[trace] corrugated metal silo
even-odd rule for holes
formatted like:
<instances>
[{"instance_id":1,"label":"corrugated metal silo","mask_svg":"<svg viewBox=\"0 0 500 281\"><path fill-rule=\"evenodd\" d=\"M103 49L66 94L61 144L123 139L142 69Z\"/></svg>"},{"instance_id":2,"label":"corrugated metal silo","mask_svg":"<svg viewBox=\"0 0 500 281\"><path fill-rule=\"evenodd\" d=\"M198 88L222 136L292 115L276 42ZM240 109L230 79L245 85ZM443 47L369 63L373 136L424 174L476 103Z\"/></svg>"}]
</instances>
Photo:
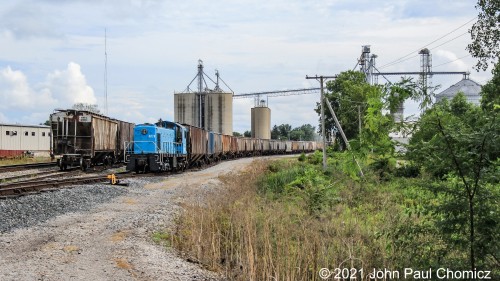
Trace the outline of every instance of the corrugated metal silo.
<instances>
[{"instance_id":1,"label":"corrugated metal silo","mask_svg":"<svg viewBox=\"0 0 500 281\"><path fill-rule=\"evenodd\" d=\"M255 138L266 139L270 139L271 135L271 110L267 106L264 100L260 100L255 107L251 109L251 129L252 137Z\"/></svg>"}]
</instances>

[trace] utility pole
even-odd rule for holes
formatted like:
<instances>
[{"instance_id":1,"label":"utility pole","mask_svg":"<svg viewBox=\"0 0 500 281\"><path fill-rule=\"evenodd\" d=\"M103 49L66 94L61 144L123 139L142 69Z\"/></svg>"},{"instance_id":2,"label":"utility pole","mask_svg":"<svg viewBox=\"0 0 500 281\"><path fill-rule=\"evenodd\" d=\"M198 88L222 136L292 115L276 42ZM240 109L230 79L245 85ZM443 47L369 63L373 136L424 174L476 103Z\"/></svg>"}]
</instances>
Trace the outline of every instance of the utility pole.
<instances>
[{"instance_id":1,"label":"utility pole","mask_svg":"<svg viewBox=\"0 0 500 281\"><path fill-rule=\"evenodd\" d=\"M323 154L323 170L326 170L327 165L326 148L326 143L325 124L324 103L324 81L325 83L327 79L334 79L338 77L336 76L321 76L315 75L314 77L310 77L306 75L306 79L315 79L319 81L320 83L320 89L321 93L320 102L322 130Z\"/></svg>"}]
</instances>

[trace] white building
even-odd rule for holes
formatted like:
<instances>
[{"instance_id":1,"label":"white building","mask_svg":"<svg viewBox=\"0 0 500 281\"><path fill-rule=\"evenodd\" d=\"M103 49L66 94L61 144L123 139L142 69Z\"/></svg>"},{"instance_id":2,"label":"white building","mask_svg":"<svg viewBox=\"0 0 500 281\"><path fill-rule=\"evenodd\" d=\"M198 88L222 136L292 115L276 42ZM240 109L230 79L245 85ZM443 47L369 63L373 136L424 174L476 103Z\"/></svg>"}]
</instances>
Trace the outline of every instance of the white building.
<instances>
[{"instance_id":1,"label":"white building","mask_svg":"<svg viewBox=\"0 0 500 281\"><path fill-rule=\"evenodd\" d=\"M42 125L32 125L10 124L0 124L0 158L7 158L20 156L30 154L39 157L48 157L50 154L50 145L51 141L50 132L50 127Z\"/></svg>"}]
</instances>

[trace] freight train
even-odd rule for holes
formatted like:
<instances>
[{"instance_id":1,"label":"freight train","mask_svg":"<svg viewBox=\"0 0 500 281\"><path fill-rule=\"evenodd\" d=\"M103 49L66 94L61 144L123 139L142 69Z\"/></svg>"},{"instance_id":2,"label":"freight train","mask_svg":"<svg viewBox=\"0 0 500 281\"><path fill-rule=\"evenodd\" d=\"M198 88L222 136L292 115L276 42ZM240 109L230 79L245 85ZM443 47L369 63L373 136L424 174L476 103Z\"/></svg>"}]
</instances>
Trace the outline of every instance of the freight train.
<instances>
[{"instance_id":1,"label":"freight train","mask_svg":"<svg viewBox=\"0 0 500 281\"><path fill-rule=\"evenodd\" d=\"M183 170L190 167L198 167L225 159L250 156L294 153L309 152L322 148L322 143L311 141L290 141L248 138L229 136L205 130L194 126L161 120L155 124L144 124L136 125L134 129L133 141L125 142L125 156L124 160L127 165L127 170L139 173Z\"/></svg>"},{"instance_id":2,"label":"freight train","mask_svg":"<svg viewBox=\"0 0 500 281\"><path fill-rule=\"evenodd\" d=\"M118 120L93 112L82 110L69 109L65 110L61 109L57 109L50 115L51 137L52 135L51 150L51 154L57 161L57 163L61 170L65 170L70 167L80 167L83 171L94 165L103 164L111 164L122 160L124 156L124 148L125 142L130 142L133 137L133 130L135 124Z\"/></svg>"}]
</instances>

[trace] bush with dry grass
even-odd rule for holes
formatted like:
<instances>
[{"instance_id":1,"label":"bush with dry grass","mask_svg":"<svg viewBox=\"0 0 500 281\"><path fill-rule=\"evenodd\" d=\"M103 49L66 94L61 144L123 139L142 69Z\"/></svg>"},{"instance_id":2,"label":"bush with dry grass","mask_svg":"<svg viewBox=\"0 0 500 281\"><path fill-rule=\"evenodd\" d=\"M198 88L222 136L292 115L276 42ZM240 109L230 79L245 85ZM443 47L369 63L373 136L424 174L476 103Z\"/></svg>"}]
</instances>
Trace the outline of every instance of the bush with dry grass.
<instances>
[{"instance_id":1,"label":"bush with dry grass","mask_svg":"<svg viewBox=\"0 0 500 281\"><path fill-rule=\"evenodd\" d=\"M224 187L219 192L211 194L202 202L186 205L185 211L177 220L176 228L167 236L170 244L189 260L201 263L208 269L219 272L231 280L321 280L318 273L321 268L353 268L365 270L364 280L368 280L367 271L378 268L402 271L405 267L414 268L425 268L445 265L443 255L446 245L440 237L433 223L430 205L438 203L432 192L419 188L419 179L399 179L388 182L377 180L377 175L368 173L363 181L343 172L344 166L341 157L331 161L339 162L324 172L317 163L316 155L311 155L306 161L284 160L269 162L255 161L247 171L241 174L220 177Z\"/></svg>"}]
</instances>

